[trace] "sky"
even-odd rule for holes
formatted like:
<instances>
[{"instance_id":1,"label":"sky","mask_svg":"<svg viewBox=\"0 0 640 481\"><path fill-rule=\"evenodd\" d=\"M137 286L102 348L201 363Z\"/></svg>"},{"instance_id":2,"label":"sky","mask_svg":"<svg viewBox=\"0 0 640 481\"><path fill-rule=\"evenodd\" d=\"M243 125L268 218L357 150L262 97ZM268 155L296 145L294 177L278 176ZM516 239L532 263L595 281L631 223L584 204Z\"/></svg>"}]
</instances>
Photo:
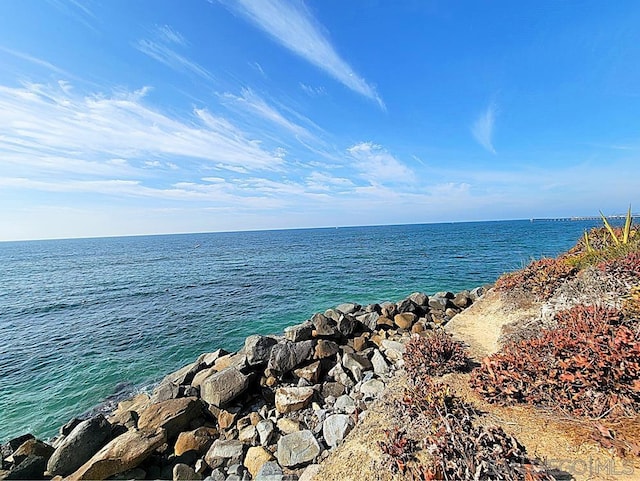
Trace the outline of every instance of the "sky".
<instances>
[{"instance_id":1,"label":"sky","mask_svg":"<svg viewBox=\"0 0 640 481\"><path fill-rule=\"evenodd\" d=\"M541 0L536 2L429 0L189 0L0 0L0 240L8 240L242 230L468 221L622 213L640 206L640 2L632 1Z\"/></svg>"}]
</instances>

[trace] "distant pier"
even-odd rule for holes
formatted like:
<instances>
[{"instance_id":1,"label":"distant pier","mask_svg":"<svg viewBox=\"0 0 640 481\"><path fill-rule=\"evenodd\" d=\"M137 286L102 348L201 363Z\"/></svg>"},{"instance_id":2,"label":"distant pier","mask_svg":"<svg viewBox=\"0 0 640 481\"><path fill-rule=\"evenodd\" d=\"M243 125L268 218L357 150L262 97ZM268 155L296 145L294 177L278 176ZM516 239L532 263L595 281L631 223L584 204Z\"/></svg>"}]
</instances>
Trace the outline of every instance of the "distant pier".
<instances>
[{"instance_id":1,"label":"distant pier","mask_svg":"<svg viewBox=\"0 0 640 481\"><path fill-rule=\"evenodd\" d=\"M584 221L601 220L601 216L575 216L573 217L564 217L542 218L531 218L530 221L533 222L549 222L578 221ZM605 216L609 220L615 220L620 219L624 220L626 218L626 214L620 214L616 215ZM632 214L632 217L636 218L640 215L636 213L637 214Z\"/></svg>"}]
</instances>

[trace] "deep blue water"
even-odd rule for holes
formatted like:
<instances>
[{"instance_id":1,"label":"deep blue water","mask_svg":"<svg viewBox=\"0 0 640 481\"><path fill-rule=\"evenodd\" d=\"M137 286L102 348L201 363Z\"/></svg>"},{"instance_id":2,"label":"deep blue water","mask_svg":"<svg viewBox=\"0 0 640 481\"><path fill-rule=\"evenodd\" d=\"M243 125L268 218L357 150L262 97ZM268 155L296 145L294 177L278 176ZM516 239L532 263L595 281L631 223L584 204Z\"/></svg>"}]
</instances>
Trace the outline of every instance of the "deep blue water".
<instances>
[{"instance_id":1,"label":"deep blue water","mask_svg":"<svg viewBox=\"0 0 640 481\"><path fill-rule=\"evenodd\" d=\"M177 235L0 243L0 440L28 432L45 437L55 434L58 426L105 400L119 390L141 389L206 352L219 348L238 349L246 336L255 333L279 333L288 325L301 322L317 312L347 301L365 303L400 300L413 292L456 291L495 281L500 274L524 266L530 259L556 255L572 246L586 228L597 222L548 222L508 221L488 222Z\"/></svg>"}]
</instances>

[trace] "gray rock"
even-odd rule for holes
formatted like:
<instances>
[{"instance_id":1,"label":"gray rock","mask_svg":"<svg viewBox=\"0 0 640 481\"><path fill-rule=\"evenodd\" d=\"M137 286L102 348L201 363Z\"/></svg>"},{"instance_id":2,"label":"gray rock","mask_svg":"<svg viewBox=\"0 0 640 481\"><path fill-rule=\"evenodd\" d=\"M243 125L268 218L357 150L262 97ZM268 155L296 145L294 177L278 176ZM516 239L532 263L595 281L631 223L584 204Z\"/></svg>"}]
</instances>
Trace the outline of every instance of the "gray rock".
<instances>
[{"instance_id":1,"label":"gray rock","mask_svg":"<svg viewBox=\"0 0 640 481\"><path fill-rule=\"evenodd\" d=\"M263 446L267 446L270 442L273 436L275 427L274 423L271 420L265 419L258 422L256 428L259 438L260 444Z\"/></svg>"},{"instance_id":2,"label":"gray rock","mask_svg":"<svg viewBox=\"0 0 640 481\"><path fill-rule=\"evenodd\" d=\"M473 302L477 301L480 298L485 294L488 289L484 286L480 286L475 288L470 291L470 296Z\"/></svg>"},{"instance_id":3,"label":"gray rock","mask_svg":"<svg viewBox=\"0 0 640 481\"><path fill-rule=\"evenodd\" d=\"M337 310L333 309L327 309L324 314L328 318L334 320L332 321L338 322L343 314Z\"/></svg>"},{"instance_id":4,"label":"gray rock","mask_svg":"<svg viewBox=\"0 0 640 481\"><path fill-rule=\"evenodd\" d=\"M372 379L365 382L360 386L360 393L367 395L376 396L384 390L385 384L381 380L377 379Z\"/></svg>"},{"instance_id":5,"label":"gray rock","mask_svg":"<svg viewBox=\"0 0 640 481\"><path fill-rule=\"evenodd\" d=\"M228 475L232 475L241 476L244 470L241 464L237 463L236 463L227 467L227 471L226 469Z\"/></svg>"},{"instance_id":6,"label":"gray rock","mask_svg":"<svg viewBox=\"0 0 640 481\"><path fill-rule=\"evenodd\" d=\"M298 480L299 481L311 481L316 477L320 470L321 466L320 464L314 464L307 466L307 467L301 475Z\"/></svg>"},{"instance_id":7,"label":"gray rock","mask_svg":"<svg viewBox=\"0 0 640 481\"><path fill-rule=\"evenodd\" d=\"M47 465L46 459L42 457L34 455L29 455L16 466L12 469L9 472L4 478L6 480L25 480L44 479L43 475Z\"/></svg>"},{"instance_id":8,"label":"gray rock","mask_svg":"<svg viewBox=\"0 0 640 481\"><path fill-rule=\"evenodd\" d=\"M372 368L372 364L366 357L353 353L348 353L348 352L343 355L342 360L342 365L352 373L355 380L358 381L362 380L363 374L364 371Z\"/></svg>"},{"instance_id":9,"label":"gray rock","mask_svg":"<svg viewBox=\"0 0 640 481\"><path fill-rule=\"evenodd\" d=\"M299 342L293 342L285 340L273 346L271 353L266 372L270 375L280 377L297 367L304 362L312 359L314 353L315 341L311 340Z\"/></svg>"},{"instance_id":10,"label":"gray rock","mask_svg":"<svg viewBox=\"0 0 640 481\"><path fill-rule=\"evenodd\" d=\"M353 303L344 303L337 306L336 310L344 314L352 314L360 309L361 307L360 305Z\"/></svg>"},{"instance_id":11,"label":"gray rock","mask_svg":"<svg viewBox=\"0 0 640 481\"><path fill-rule=\"evenodd\" d=\"M226 479L226 475L222 469L221 468L217 468L212 471L212 473L203 481L225 481Z\"/></svg>"},{"instance_id":12,"label":"gray rock","mask_svg":"<svg viewBox=\"0 0 640 481\"><path fill-rule=\"evenodd\" d=\"M323 436L328 446L333 448L340 444L344 439L346 435L350 432L354 425L351 417L345 414L335 414L327 417L323 424Z\"/></svg>"},{"instance_id":13,"label":"gray rock","mask_svg":"<svg viewBox=\"0 0 640 481\"><path fill-rule=\"evenodd\" d=\"M348 414L352 414L356 411L356 407L355 402L350 396L345 394L337 398L333 408L341 413Z\"/></svg>"},{"instance_id":14,"label":"gray rock","mask_svg":"<svg viewBox=\"0 0 640 481\"><path fill-rule=\"evenodd\" d=\"M275 397L275 406L278 412L285 414L302 409L309 405L315 392L312 387L281 387L276 390Z\"/></svg>"},{"instance_id":15,"label":"gray rock","mask_svg":"<svg viewBox=\"0 0 640 481\"><path fill-rule=\"evenodd\" d=\"M34 436L31 434L25 434L12 439L3 444L0 449L3 458L7 458L12 455L15 450L25 442L31 439L34 439Z\"/></svg>"},{"instance_id":16,"label":"gray rock","mask_svg":"<svg viewBox=\"0 0 640 481\"><path fill-rule=\"evenodd\" d=\"M345 337L351 337L355 330L357 321L350 315L341 315L337 322L337 330Z\"/></svg>"},{"instance_id":17,"label":"gray rock","mask_svg":"<svg viewBox=\"0 0 640 481\"><path fill-rule=\"evenodd\" d=\"M321 395L325 400L330 397L336 398L340 396L345 393L345 385L338 382L327 382L323 384L321 390Z\"/></svg>"},{"instance_id":18,"label":"gray rock","mask_svg":"<svg viewBox=\"0 0 640 481\"><path fill-rule=\"evenodd\" d=\"M432 309L440 311L444 311L446 308L448 303L448 299L446 297L440 296L436 294L429 299L429 307Z\"/></svg>"},{"instance_id":19,"label":"gray rock","mask_svg":"<svg viewBox=\"0 0 640 481\"><path fill-rule=\"evenodd\" d=\"M213 374L203 380L200 386L201 398L209 404L219 407L226 407L232 401L245 391L246 391L250 383L250 376L244 374L235 367L229 367L219 372Z\"/></svg>"},{"instance_id":20,"label":"gray rock","mask_svg":"<svg viewBox=\"0 0 640 481\"><path fill-rule=\"evenodd\" d=\"M457 293L452 301L455 306L461 309L468 307L472 302L471 295L470 297L470 292L465 290Z\"/></svg>"},{"instance_id":21,"label":"gray rock","mask_svg":"<svg viewBox=\"0 0 640 481\"><path fill-rule=\"evenodd\" d=\"M393 318L397 312L396 304L391 302L385 302L381 304L381 315L388 318Z\"/></svg>"},{"instance_id":22,"label":"gray rock","mask_svg":"<svg viewBox=\"0 0 640 481\"><path fill-rule=\"evenodd\" d=\"M339 352L340 348L338 344L332 341L327 340L323 339L318 339L314 352L314 359L322 359L333 356Z\"/></svg>"},{"instance_id":23,"label":"gray rock","mask_svg":"<svg viewBox=\"0 0 640 481\"><path fill-rule=\"evenodd\" d=\"M321 451L320 445L310 430L303 430L282 436L278 442L276 456L280 465L287 467L298 467L303 466L312 462L317 458Z\"/></svg>"},{"instance_id":24,"label":"gray rock","mask_svg":"<svg viewBox=\"0 0 640 481\"><path fill-rule=\"evenodd\" d=\"M297 325L287 327L284 331L285 337L288 340L294 342L299 342L309 340L311 340L314 327L311 322L307 321L307 322Z\"/></svg>"},{"instance_id":25,"label":"gray rock","mask_svg":"<svg viewBox=\"0 0 640 481\"><path fill-rule=\"evenodd\" d=\"M375 349L371 358L371 362L373 367L374 372L379 376L382 376L388 374L390 370L388 364L386 360L382 354L378 349Z\"/></svg>"},{"instance_id":26,"label":"gray rock","mask_svg":"<svg viewBox=\"0 0 640 481\"><path fill-rule=\"evenodd\" d=\"M185 464L181 463L177 463L173 468L173 481L198 481L202 479L201 475L197 473L189 466Z\"/></svg>"},{"instance_id":27,"label":"gray rock","mask_svg":"<svg viewBox=\"0 0 640 481\"><path fill-rule=\"evenodd\" d=\"M83 420L77 418L73 418L64 425L59 428L59 434L62 436L66 436L72 432L75 427L83 421Z\"/></svg>"},{"instance_id":28,"label":"gray rock","mask_svg":"<svg viewBox=\"0 0 640 481\"><path fill-rule=\"evenodd\" d=\"M282 469L279 464L275 461L269 461L262 465L255 478L255 481L283 481L284 477Z\"/></svg>"},{"instance_id":29,"label":"gray rock","mask_svg":"<svg viewBox=\"0 0 640 481\"><path fill-rule=\"evenodd\" d=\"M151 403L157 403L162 402L171 399L175 399L179 397L180 389L180 385L175 384L171 382L167 382L163 381L155 388L152 396L151 397Z\"/></svg>"},{"instance_id":30,"label":"gray rock","mask_svg":"<svg viewBox=\"0 0 640 481\"><path fill-rule=\"evenodd\" d=\"M111 434L111 425L101 414L77 425L71 432L62 442L54 452L48 462L46 467L48 472L53 475L67 476L75 471L93 456L102 447L106 444Z\"/></svg>"},{"instance_id":31,"label":"gray rock","mask_svg":"<svg viewBox=\"0 0 640 481\"><path fill-rule=\"evenodd\" d=\"M345 371L342 365L339 356L338 361L334 367L328 373L331 377L344 386L348 388L353 387L355 384L348 374Z\"/></svg>"},{"instance_id":32,"label":"gray rock","mask_svg":"<svg viewBox=\"0 0 640 481\"><path fill-rule=\"evenodd\" d=\"M429 300L428 296L424 293L419 292L415 292L410 295L408 299L409 299L418 306L425 307L423 306L428 306L428 300Z\"/></svg>"},{"instance_id":33,"label":"gray rock","mask_svg":"<svg viewBox=\"0 0 640 481\"><path fill-rule=\"evenodd\" d=\"M167 437L171 439L177 436L181 432L188 428L191 422L201 416L204 406L200 399L194 397L186 398L173 399L150 405L141 413L138 422L138 427L141 431L150 432L155 432L158 428L162 428L166 430Z\"/></svg>"},{"instance_id":34,"label":"gray rock","mask_svg":"<svg viewBox=\"0 0 640 481\"><path fill-rule=\"evenodd\" d=\"M386 357L394 361L397 361L401 359L406 350L405 346L403 343L386 339L381 340L381 346L384 350Z\"/></svg>"},{"instance_id":35,"label":"gray rock","mask_svg":"<svg viewBox=\"0 0 640 481\"><path fill-rule=\"evenodd\" d=\"M314 335L323 337L325 336L332 337L336 335L338 331L337 332L336 322L320 313L313 314L311 321L314 326Z\"/></svg>"},{"instance_id":36,"label":"gray rock","mask_svg":"<svg viewBox=\"0 0 640 481\"><path fill-rule=\"evenodd\" d=\"M397 311L400 313L410 313L417 314L421 312L417 305L410 299L404 299L397 304Z\"/></svg>"},{"instance_id":37,"label":"gray rock","mask_svg":"<svg viewBox=\"0 0 640 481\"><path fill-rule=\"evenodd\" d=\"M439 297L449 299L453 299L455 296L452 292L448 291L441 291L434 294L434 297Z\"/></svg>"},{"instance_id":38,"label":"gray rock","mask_svg":"<svg viewBox=\"0 0 640 481\"><path fill-rule=\"evenodd\" d=\"M365 328L371 331L375 330L377 326L377 322L380 316L376 311L356 316L356 320L362 324Z\"/></svg>"},{"instance_id":39,"label":"gray rock","mask_svg":"<svg viewBox=\"0 0 640 481\"><path fill-rule=\"evenodd\" d=\"M247 363L251 366L255 366L267 363L269 359L272 348L277 342L275 338L259 335L253 335L246 338L244 348L247 358Z\"/></svg>"},{"instance_id":40,"label":"gray rock","mask_svg":"<svg viewBox=\"0 0 640 481\"><path fill-rule=\"evenodd\" d=\"M222 465L225 461L229 459L233 461L239 462L243 455L244 449L244 445L241 441L234 439L225 440L221 439L216 439L206 454L204 458L207 464L214 469Z\"/></svg>"}]
</instances>

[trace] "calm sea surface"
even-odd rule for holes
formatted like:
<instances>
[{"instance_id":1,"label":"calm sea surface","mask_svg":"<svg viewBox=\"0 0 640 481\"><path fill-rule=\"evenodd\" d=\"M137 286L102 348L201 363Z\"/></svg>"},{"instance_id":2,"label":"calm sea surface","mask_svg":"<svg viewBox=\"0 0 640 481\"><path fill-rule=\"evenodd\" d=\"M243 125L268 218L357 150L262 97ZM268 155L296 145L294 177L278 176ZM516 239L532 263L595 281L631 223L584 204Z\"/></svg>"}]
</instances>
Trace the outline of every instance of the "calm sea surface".
<instances>
[{"instance_id":1,"label":"calm sea surface","mask_svg":"<svg viewBox=\"0 0 640 481\"><path fill-rule=\"evenodd\" d=\"M246 336L255 333L280 333L286 325L302 322L316 312L349 301L365 303L400 300L412 292L456 291L495 281L499 274L522 267L531 259L555 255L573 245L585 229L596 222L548 222L506 221L488 222L155 236L0 243L0 441L27 432L44 437L54 435L59 425L116 395L146 388L166 374L195 359L200 353L222 348L237 350Z\"/></svg>"}]
</instances>

